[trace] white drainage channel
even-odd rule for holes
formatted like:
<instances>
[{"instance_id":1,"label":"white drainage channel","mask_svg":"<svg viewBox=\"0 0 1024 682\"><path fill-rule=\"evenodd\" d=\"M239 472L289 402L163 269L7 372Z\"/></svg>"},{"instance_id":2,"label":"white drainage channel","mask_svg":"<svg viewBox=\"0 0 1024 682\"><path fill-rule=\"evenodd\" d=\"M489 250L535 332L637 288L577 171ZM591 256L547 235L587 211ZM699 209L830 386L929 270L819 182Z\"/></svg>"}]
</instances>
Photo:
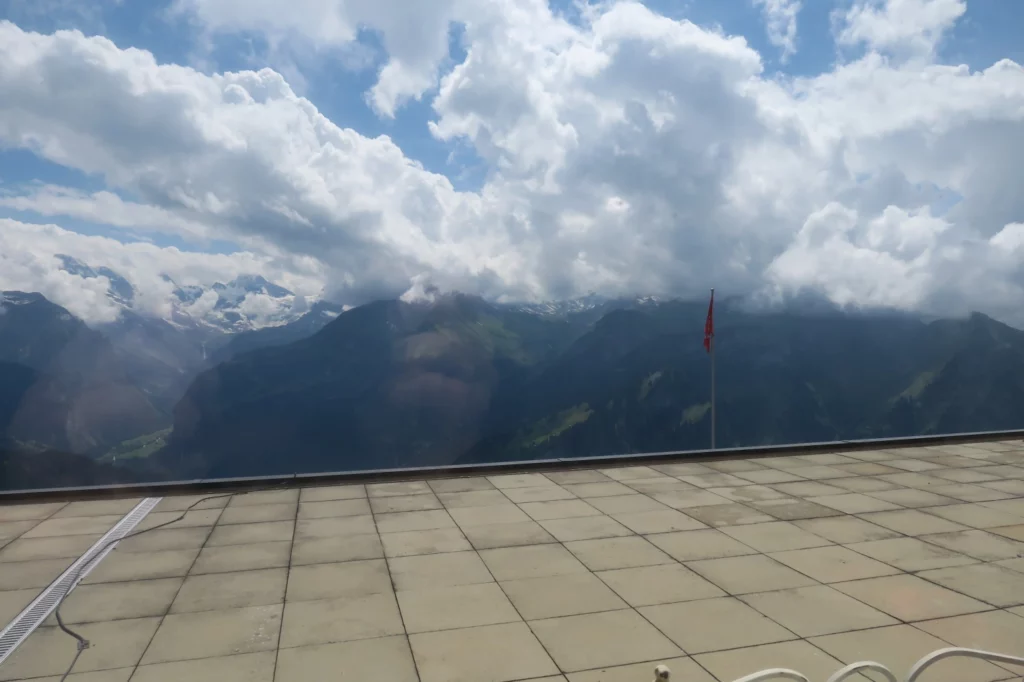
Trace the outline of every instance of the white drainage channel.
<instances>
[{"instance_id":1,"label":"white drainage channel","mask_svg":"<svg viewBox=\"0 0 1024 682\"><path fill-rule=\"evenodd\" d=\"M159 502L163 498L145 498L116 524L52 583L9 624L0 633L0 664L54 611L62 598L76 587L106 555L116 547L117 543L132 531Z\"/></svg>"}]
</instances>

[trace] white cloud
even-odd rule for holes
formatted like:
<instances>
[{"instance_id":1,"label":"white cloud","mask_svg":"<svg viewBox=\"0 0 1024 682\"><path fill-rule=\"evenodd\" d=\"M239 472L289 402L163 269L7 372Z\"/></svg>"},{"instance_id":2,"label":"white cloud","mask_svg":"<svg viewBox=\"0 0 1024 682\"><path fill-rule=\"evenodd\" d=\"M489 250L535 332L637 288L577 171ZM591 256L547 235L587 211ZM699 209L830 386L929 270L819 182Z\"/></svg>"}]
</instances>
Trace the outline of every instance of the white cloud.
<instances>
[{"instance_id":1,"label":"white cloud","mask_svg":"<svg viewBox=\"0 0 1024 682\"><path fill-rule=\"evenodd\" d=\"M126 244L111 238L83 235L52 225L33 224L0 218L0 290L37 291L88 322L107 322L117 318L120 310L107 296L109 282L106 277L86 278L63 271L56 255L65 253L96 268L107 267L128 279L136 288L135 308L141 312L168 318L174 286L160 276L167 274L179 285L209 286L216 282L228 281L242 274L259 273L303 295L318 295L322 286L322 276L313 263L277 262L265 256L242 252L225 255L183 251L175 248L162 248L143 242ZM197 301L194 312L200 313L217 303L216 293L208 292L213 297Z\"/></svg>"},{"instance_id":2,"label":"white cloud","mask_svg":"<svg viewBox=\"0 0 1024 682\"><path fill-rule=\"evenodd\" d=\"M801 8L801 2L797 0L753 0L754 4L761 7L766 23L766 29L770 42L781 50L781 59L784 64L797 50L797 17Z\"/></svg>"},{"instance_id":3,"label":"white cloud","mask_svg":"<svg viewBox=\"0 0 1024 682\"><path fill-rule=\"evenodd\" d=\"M846 45L865 45L870 49L905 56L931 57L944 35L966 11L966 0L856 0L849 9L836 15L839 22L838 43Z\"/></svg>"},{"instance_id":4,"label":"white cloud","mask_svg":"<svg viewBox=\"0 0 1024 682\"><path fill-rule=\"evenodd\" d=\"M781 296L812 287L835 301L954 313L976 308L1019 320L1020 255L1015 224L1024 223L1024 196L1018 190L1024 155L1024 69L1007 60L980 71L930 62L938 36L956 19L950 5L910 4L858 4L843 18L850 38L872 48L863 57L812 78L765 79L760 55L743 40L670 19L634 2L588 5L580 22L570 24L541 1L447 2L429 20L393 0L357 3L299 1L278 18L278 7L214 0L181 0L179 5L214 31L259 30L279 41L305 41L330 48L352 40L359 25L382 32L390 60L371 96L385 114L407 98L431 93L436 139L471 145L490 171L480 191L456 191L446 177L426 171L386 137L371 139L333 124L273 70L208 75L182 66L158 65L150 54L72 32L40 36L0 23L0 101L19 104L0 107L0 141L105 179L110 197L43 188L0 199L38 210L116 224L138 221L144 229L194 230L242 245L253 270L306 296L288 277L319 279L346 304L405 292L414 299L453 288L505 299L562 297L585 293L694 295L713 285L727 294L767 290ZM890 59L886 19L914 18L915 59ZM449 23L462 23L465 59L435 78L446 60ZM943 193L963 199L942 216L930 207ZM414 44L397 47L403 34Z\"/></svg>"}]
</instances>

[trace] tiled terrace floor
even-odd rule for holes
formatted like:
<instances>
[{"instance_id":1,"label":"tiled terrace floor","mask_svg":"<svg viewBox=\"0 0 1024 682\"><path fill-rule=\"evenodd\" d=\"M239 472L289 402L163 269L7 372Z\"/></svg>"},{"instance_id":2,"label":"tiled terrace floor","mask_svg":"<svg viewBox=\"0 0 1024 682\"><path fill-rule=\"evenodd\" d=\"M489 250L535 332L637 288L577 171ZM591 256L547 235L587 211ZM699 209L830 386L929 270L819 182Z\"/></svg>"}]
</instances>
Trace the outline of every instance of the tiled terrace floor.
<instances>
[{"instance_id":1,"label":"tiled terrace floor","mask_svg":"<svg viewBox=\"0 0 1024 682\"><path fill-rule=\"evenodd\" d=\"M500 681L647 682L656 663L667 663L681 682L725 682L765 667L790 666L820 681L848 662L868 658L884 662L902 676L919 656L951 644L1024 655L1024 443L1017 441L826 454L271 491L210 500L177 525L124 541L66 601L63 613L94 645L82 655L72 679L81 682L297 682L325 680L395 682L496 682ZM0 507L0 624L7 622L138 501L116 500ZM0 681L36 678L56 681L75 653L75 643L50 624L36 631L0 668ZM986 682L1020 677L1023 672L980 661L948 661L926 672L924 682ZM161 523L198 498L165 498L140 528Z\"/></svg>"}]
</instances>

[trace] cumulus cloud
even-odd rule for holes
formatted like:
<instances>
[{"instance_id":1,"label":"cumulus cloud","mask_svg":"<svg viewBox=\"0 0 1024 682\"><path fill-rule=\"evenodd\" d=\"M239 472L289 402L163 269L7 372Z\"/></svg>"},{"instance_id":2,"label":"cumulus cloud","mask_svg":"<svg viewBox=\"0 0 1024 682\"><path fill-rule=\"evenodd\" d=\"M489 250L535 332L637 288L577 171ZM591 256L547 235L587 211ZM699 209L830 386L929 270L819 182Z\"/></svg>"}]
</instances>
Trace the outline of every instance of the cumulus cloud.
<instances>
[{"instance_id":1,"label":"cumulus cloud","mask_svg":"<svg viewBox=\"0 0 1024 682\"><path fill-rule=\"evenodd\" d=\"M801 8L800 0L754 0L755 5L760 6L765 19L767 35L771 43L781 50L781 60L784 64L797 50L796 42L798 29L797 24L797 17Z\"/></svg>"},{"instance_id":2,"label":"cumulus cloud","mask_svg":"<svg viewBox=\"0 0 1024 682\"><path fill-rule=\"evenodd\" d=\"M158 64L151 54L73 32L39 35L0 23L0 100L17 106L0 106L0 142L103 178L113 199L61 190L35 188L0 200L109 223L137 221L240 243L257 271L303 295L313 294L280 277L316 277L342 303L457 289L500 299L565 297L583 293L693 295L713 285L727 293L765 292L782 297L812 289L838 303L950 312L978 308L1010 318L1019 313L1024 196L1017 189L1024 156L1024 68L1006 59L979 71L934 62L934 47L960 14L949 0L858 2L838 20L841 41L867 45L865 55L819 75L799 78L765 77L761 57L744 39L671 19L633 1L590 5L572 22L540 0L447 1L429 18L420 17L421 3L297 2L283 14L266 3L178 0L209 31L261 31L279 41L304 41L327 48L355 40L360 27L380 31L389 55L369 96L384 116L409 98L429 96L434 115L428 130L439 141L470 145L489 170L479 191L457 191L445 176L427 171L387 137L370 138L334 124L274 70L206 74L183 66ZM452 22L460 24L465 57L448 66L447 36ZM896 30L919 46L908 59L893 57ZM796 3L765 2L769 16L796 16ZM948 212L937 206L948 195L961 198Z\"/></svg>"},{"instance_id":3,"label":"cumulus cloud","mask_svg":"<svg viewBox=\"0 0 1024 682\"><path fill-rule=\"evenodd\" d=\"M838 11L835 18L839 21L838 43L846 45L864 45L870 49L905 56L931 57L945 33L966 11L966 0L856 0L845 12Z\"/></svg>"}]
</instances>

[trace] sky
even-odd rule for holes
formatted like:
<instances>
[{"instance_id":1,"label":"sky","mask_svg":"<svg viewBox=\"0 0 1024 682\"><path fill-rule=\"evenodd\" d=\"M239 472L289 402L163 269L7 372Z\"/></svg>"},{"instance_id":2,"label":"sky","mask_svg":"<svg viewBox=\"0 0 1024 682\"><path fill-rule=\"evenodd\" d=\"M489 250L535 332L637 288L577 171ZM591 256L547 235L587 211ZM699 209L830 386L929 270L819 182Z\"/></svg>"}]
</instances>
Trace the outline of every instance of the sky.
<instances>
[{"instance_id":1,"label":"sky","mask_svg":"<svg viewBox=\"0 0 1024 682\"><path fill-rule=\"evenodd\" d=\"M1010 0L611 0L288 0L0 0L0 289L37 290L92 323L116 316L103 278L83 279L60 268L59 253L116 271L134 283L141 311L167 316L175 284L209 285L243 274L260 274L306 297L324 296L349 306L379 298L457 290L499 301L560 299L587 294L703 297L709 288L773 306L811 294L839 305L957 316L975 309L1024 327L1024 3Z\"/></svg>"}]
</instances>

